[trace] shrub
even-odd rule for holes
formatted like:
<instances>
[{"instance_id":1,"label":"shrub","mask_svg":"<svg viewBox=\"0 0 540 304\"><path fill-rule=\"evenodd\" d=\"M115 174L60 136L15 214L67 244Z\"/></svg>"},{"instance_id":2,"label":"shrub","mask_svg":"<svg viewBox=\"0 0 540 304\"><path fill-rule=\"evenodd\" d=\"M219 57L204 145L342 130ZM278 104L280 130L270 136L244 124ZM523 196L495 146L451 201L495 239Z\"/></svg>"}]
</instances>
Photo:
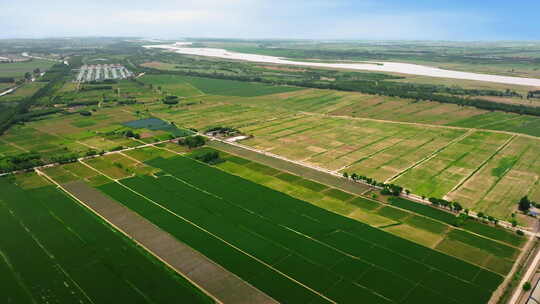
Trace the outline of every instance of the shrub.
<instances>
[{"instance_id":1,"label":"shrub","mask_svg":"<svg viewBox=\"0 0 540 304\"><path fill-rule=\"evenodd\" d=\"M195 157L196 159L209 164L216 164L224 161L220 158L218 151L211 151L203 154L199 155Z\"/></svg>"}]
</instances>

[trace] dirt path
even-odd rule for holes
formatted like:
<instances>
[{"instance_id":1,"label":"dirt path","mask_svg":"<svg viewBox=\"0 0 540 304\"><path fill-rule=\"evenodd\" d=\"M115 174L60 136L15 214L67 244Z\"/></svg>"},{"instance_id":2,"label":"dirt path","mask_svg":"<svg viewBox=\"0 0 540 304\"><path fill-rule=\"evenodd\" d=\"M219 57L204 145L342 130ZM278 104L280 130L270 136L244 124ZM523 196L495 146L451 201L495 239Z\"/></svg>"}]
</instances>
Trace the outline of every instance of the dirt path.
<instances>
[{"instance_id":1,"label":"dirt path","mask_svg":"<svg viewBox=\"0 0 540 304\"><path fill-rule=\"evenodd\" d=\"M498 300L502 295L518 269L520 263L526 259L527 259L526 255L532 248L534 241L534 237L531 237L525 246L522 252L513 266L510 272L506 277L503 283L499 287L493 294L489 304L494 304L498 303ZM516 286L511 298L507 303L510 304L517 304L518 301L523 292L522 285L530 279L538 267L540 260L540 251L537 251L525 274L523 276L518 285Z\"/></svg>"},{"instance_id":2,"label":"dirt path","mask_svg":"<svg viewBox=\"0 0 540 304\"><path fill-rule=\"evenodd\" d=\"M273 304L277 302L262 292L255 288L185 244L179 241L169 234L126 207L114 201L94 188L81 181L73 182L61 185L48 178L55 184L83 205L141 246L161 261L199 288L218 303L264 303ZM46 175L40 171L40 175Z\"/></svg>"},{"instance_id":3,"label":"dirt path","mask_svg":"<svg viewBox=\"0 0 540 304\"><path fill-rule=\"evenodd\" d=\"M262 164L312 180L328 186L338 188L353 194L360 195L372 188L370 186L342 178L342 175L325 169L288 159L271 153L235 143L219 141L216 140L208 142L208 145L215 148Z\"/></svg>"}]
</instances>

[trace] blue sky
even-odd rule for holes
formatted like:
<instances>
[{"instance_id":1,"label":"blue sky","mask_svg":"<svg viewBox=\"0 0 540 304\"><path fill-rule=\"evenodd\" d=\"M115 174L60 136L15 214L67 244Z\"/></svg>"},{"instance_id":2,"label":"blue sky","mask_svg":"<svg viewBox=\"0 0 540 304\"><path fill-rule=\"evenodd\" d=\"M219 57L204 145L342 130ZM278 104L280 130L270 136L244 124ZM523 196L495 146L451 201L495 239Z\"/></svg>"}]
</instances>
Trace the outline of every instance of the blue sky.
<instances>
[{"instance_id":1,"label":"blue sky","mask_svg":"<svg viewBox=\"0 0 540 304\"><path fill-rule=\"evenodd\" d=\"M30 38L64 36L137 36L167 38L194 37L260 38L350 39L393 40L400 39L413 40L540 40L540 0L516 0L512 1L492 0L333 0L179 0L81 0L30 0L24 1L0 0L0 38L26 37Z\"/></svg>"}]
</instances>

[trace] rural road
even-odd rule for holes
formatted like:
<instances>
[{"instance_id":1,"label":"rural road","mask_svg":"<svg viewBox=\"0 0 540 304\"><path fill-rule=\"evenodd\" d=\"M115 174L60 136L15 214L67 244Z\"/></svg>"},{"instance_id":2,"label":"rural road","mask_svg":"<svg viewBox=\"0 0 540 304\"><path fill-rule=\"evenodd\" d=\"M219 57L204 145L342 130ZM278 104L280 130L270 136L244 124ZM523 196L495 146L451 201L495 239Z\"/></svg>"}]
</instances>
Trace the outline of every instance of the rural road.
<instances>
[{"instance_id":1,"label":"rural road","mask_svg":"<svg viewBox=\"0 0 540 304\"><path fill-rule=\"evenodd\" d=\"M531 264L524 275L523 276L519 284L517 285L512 297L508 303L511 304L517 304L519 299L519 298L523 292L522 286L531 279L533 274L535 273L538 268L540 261L540 251L538 251Z\"/></svg>"}]
</instances>

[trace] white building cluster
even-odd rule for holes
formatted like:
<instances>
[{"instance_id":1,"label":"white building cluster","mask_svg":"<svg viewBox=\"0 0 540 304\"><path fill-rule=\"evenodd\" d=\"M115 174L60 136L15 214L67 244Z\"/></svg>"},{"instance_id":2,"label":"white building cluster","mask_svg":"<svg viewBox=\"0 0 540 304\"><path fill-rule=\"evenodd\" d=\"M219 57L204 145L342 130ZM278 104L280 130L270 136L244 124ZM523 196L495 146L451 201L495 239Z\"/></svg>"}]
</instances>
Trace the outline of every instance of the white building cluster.
<instances>
[{"instance_id":1,"label":"white building cluster","mask_svg":"<svg viewBox=\"0 0 540 304\"><path fill-rule=\"evenodd\" d=\"M101 81L109 79L125 79L133 76L133 74L123 66L118 64L101 64L97 65L85 65L81 67L79 73L76 78L75 82L82 82Z\"/></svg>"}]
</instances>

